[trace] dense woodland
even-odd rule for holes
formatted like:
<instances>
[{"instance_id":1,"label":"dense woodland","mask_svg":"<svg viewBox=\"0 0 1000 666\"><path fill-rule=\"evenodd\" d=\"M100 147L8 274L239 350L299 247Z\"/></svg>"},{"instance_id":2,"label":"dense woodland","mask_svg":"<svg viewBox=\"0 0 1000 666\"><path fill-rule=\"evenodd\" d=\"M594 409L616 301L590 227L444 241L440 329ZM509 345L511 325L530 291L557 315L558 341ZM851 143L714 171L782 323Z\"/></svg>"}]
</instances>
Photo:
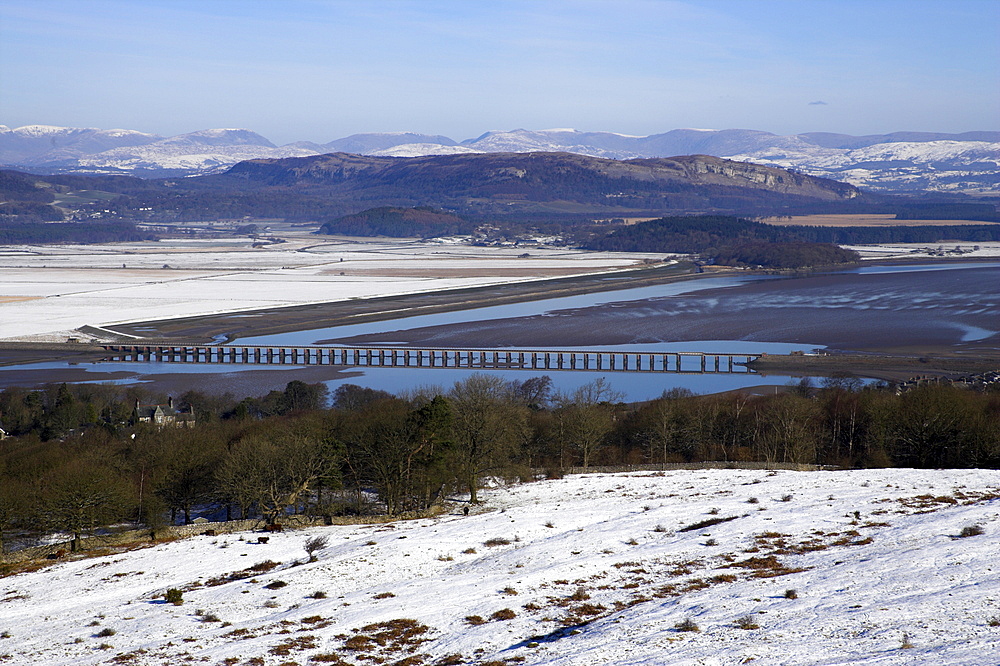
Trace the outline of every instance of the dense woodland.
<instances>
[{"instance_id":1,"label":"dense woodland","mask_svg":"<svg viewBox=\"0 0 1000 666\"><path fill-rule=\"evenodd\" d=\"M198 421L194 428L156 427L133 420L133 405L159 400L135 387L63 384L40 390L9 388L0 393L3 427L12 436L0 442L0 534L9 546L55 532L78 538L103 525L125 522L143 523L154 532L169 521L187 522L197 513L220 519L255 516L272 523L294 513L329 515L420 511L457 494L477 501L477 490L490 479L530 479L535 469L556 476L570 466L707 461L763 461L773 463L815 463L854 467L997 467L1000 463L1000 393L930 385L899 393L880 386L863 387L854 379L830 379L815 388L807 381L766 398L731 394L700 396L676 389L648 403L626 404L605 380L597 380L568 395L552 391L548 376L508 383L493 375L475 374L446 390L423 390L400 396L351 385L341 386L329 397L324 386L293 381L282 391L244 400L187 393L178 402L193 409Z\"/></svg>"},{"instance_id":2,"label":"dense woodland","mask_svg":"<svg viewBox=\"0 0 1000 666\"><path fill-rule=\"evenodd\" d=\"M904 220L921 219L929 219L944 220L949 219L994 222L1000 222L1000 216L995 205L980 203L966 203L951 202L947 203L913 203L905 205L896 215L896 219Z\"/></svg>"},{"instance_id":3,"label":"dense woodland","mask_svg":"<svg viewBox=\"0 0 1000 666\"><path fill-rule=\"evenodd\" d=\"M759 266L782 269L856 262L860 259L856 252L843 249L829 242L819 242L796 231L807 227L783 227L765 224L752 220L730 216L684 216L655 219L615 230L586 244L589 249L608 251L634 251L699 254L705 261L723 265L746 266Z\"/></svg>"},{"instance_id":4,"label":"dense woodland","mask_svg":"<svg viewBox=\"0 0 1000 666\"><path fill-rule=\"evenodd\" d=\"M850 244L907 243L939 243L943 239L963 240L968 242L1000 240L1000 224L940 226L828 227L770 225L735 216L714 215L710 216L677 216L660 218L613 230L602 237L595 238L587 244L588 249L618 251L691 252L711 254L723 247L745 241L780 243L796 242Z\"/></svg>"},{"instance_id":5,"label":"dense woodland","mask_svg":"<svg viewBox=\"0 0 1000 666\"><path fill-rule=\"evenodd\" d=\"M317 233L368 237L373 236L387 236L428 238L473 233L478 224L453 215L427 207L404 208L392 207L381 207L326 221Z\"/></svg>"},{"instance_id":6,"label":"dense woodland","mask_svg":"<svg viewBox=\"0 0 1000 666\"><path fill-rule=\"evenodd\" d=\"M154 240L158 237L151 232L139 230L135 224L123 222L64 223L23 222L5 225L0 222L0 245L28 244L70 243L77 244L127 242Z\"/></svg>"}]
</instances>

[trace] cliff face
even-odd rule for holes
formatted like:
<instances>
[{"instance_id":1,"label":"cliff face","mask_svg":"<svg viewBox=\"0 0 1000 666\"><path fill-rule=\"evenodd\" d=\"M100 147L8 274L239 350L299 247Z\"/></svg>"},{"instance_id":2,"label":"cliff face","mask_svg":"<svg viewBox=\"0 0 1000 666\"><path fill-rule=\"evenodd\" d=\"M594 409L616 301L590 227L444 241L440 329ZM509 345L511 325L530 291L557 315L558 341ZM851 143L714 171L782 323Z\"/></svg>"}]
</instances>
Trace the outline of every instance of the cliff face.
<instances>
[{"instance_id":1,"label":"cliff face","mask_svg":"<svg viewBox=\"0 0 1000 666\"><path fill-rule=\"evenodd\" d=\"M854 186L836 181L806 175L782 169L703 155L671 158L669 161L683 166L686 175L692 182L752 188L829 200L850 199L857 197L860 193Z\"/></svg>"}]
</instances>

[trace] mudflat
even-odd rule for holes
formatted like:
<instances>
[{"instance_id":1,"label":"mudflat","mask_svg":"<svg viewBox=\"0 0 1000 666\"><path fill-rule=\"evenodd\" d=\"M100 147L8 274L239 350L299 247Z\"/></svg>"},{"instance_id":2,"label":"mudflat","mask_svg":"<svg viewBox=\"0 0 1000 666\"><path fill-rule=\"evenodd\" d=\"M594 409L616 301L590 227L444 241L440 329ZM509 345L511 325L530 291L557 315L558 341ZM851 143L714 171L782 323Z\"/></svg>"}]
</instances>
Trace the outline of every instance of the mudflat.
<instances>
[{"instance_id":1,"label":"mudflat","mask_svg":"<svg viewBox=\"0 0 1000 666\"><path fill-rule=\"evenodd\" d=\"M344 343L404 342L429 346L586 346L709 340L738 340L802 344L804 351L821 346L833 350L917 352L935 350L969 354L1000 351L1000 272L1000 265L968 265L945 270L876 273L836 272L773 279L673 296L621 302L611 301L588 307L554 311L532 316L451 324L329 340Z\"/></svg>"},{"instance_id":2,"label":"mudflat","mask_svg":"<svg viewBox=\"0 0 1000 666\"><path fill-rule=\"evenodd\" d=\"M395 319L412 316L464 310L474 308L666 283L697 278L708 273L699 273L689 261L663 266L547 280L446 290L265 309L122 324L107 328L130 335L202 343L210 341L217 336L224 336L230 341L240 338ZM735 269L719 269L713 275L735 273Z\"/></svg>"}]
</instances>

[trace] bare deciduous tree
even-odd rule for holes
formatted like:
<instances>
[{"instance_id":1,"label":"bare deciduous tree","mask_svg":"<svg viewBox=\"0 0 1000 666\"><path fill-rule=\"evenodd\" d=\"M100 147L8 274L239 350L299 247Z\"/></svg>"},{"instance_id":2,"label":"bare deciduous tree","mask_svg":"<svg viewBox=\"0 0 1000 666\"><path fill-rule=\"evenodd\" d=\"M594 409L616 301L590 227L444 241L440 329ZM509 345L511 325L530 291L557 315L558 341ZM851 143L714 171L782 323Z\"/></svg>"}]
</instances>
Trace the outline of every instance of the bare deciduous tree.
<instances>
[{"instance_id":1,"label":"bare deciduous tree","mask_svg":"<svg viewBox=\"0 0 1000 666\"><path fill-rule=\"evenodd\" d=\"M476 373L455 384L449 396L454 412L454 436L463 482L470 494L470 502L478 502L477 490L481 479L488 474L501 472L508 466L515 453L527 436L527 408L512 398L505 382L499 377Z\"/></svg>"},{"instance_id":2,"label":"bare deciduous tree","mask_svg":"<svg viewBox=\"0 0 1000 666\"><path fill-rule=\"evenodd\" d=\"M309 562L314 562L318 559L315 553L321 550L327 546L329 540L328 536L322 535L317 535L306 540L303 547L309 557Z\"/></svg>"}]
</instances>

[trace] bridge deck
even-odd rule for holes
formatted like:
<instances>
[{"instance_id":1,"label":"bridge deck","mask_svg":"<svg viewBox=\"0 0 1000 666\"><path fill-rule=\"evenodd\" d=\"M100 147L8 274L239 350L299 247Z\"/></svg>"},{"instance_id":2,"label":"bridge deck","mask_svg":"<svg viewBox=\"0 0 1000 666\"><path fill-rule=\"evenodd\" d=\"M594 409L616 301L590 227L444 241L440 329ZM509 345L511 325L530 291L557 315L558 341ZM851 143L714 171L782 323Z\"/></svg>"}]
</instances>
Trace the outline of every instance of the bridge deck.
<instances>
[{"instance_id":1,"label":"bridge deck","mask_svg":"<svg viewBox=\"0 0 1000 666\"><path fill-rule=\"evenodd\" d=\"M110 362L148 362L259 365L321 365L363 367L502 369L509 370L576 370L585 371L749 374L753 372L745 365L763 355L743 353L665 352L614 351L592 350L431 348L381 347L228 345L222 346L198 345L185 346L167 345L110 344L101 346L110 354L104 360Z\"/></svg>"}]
</instances>

